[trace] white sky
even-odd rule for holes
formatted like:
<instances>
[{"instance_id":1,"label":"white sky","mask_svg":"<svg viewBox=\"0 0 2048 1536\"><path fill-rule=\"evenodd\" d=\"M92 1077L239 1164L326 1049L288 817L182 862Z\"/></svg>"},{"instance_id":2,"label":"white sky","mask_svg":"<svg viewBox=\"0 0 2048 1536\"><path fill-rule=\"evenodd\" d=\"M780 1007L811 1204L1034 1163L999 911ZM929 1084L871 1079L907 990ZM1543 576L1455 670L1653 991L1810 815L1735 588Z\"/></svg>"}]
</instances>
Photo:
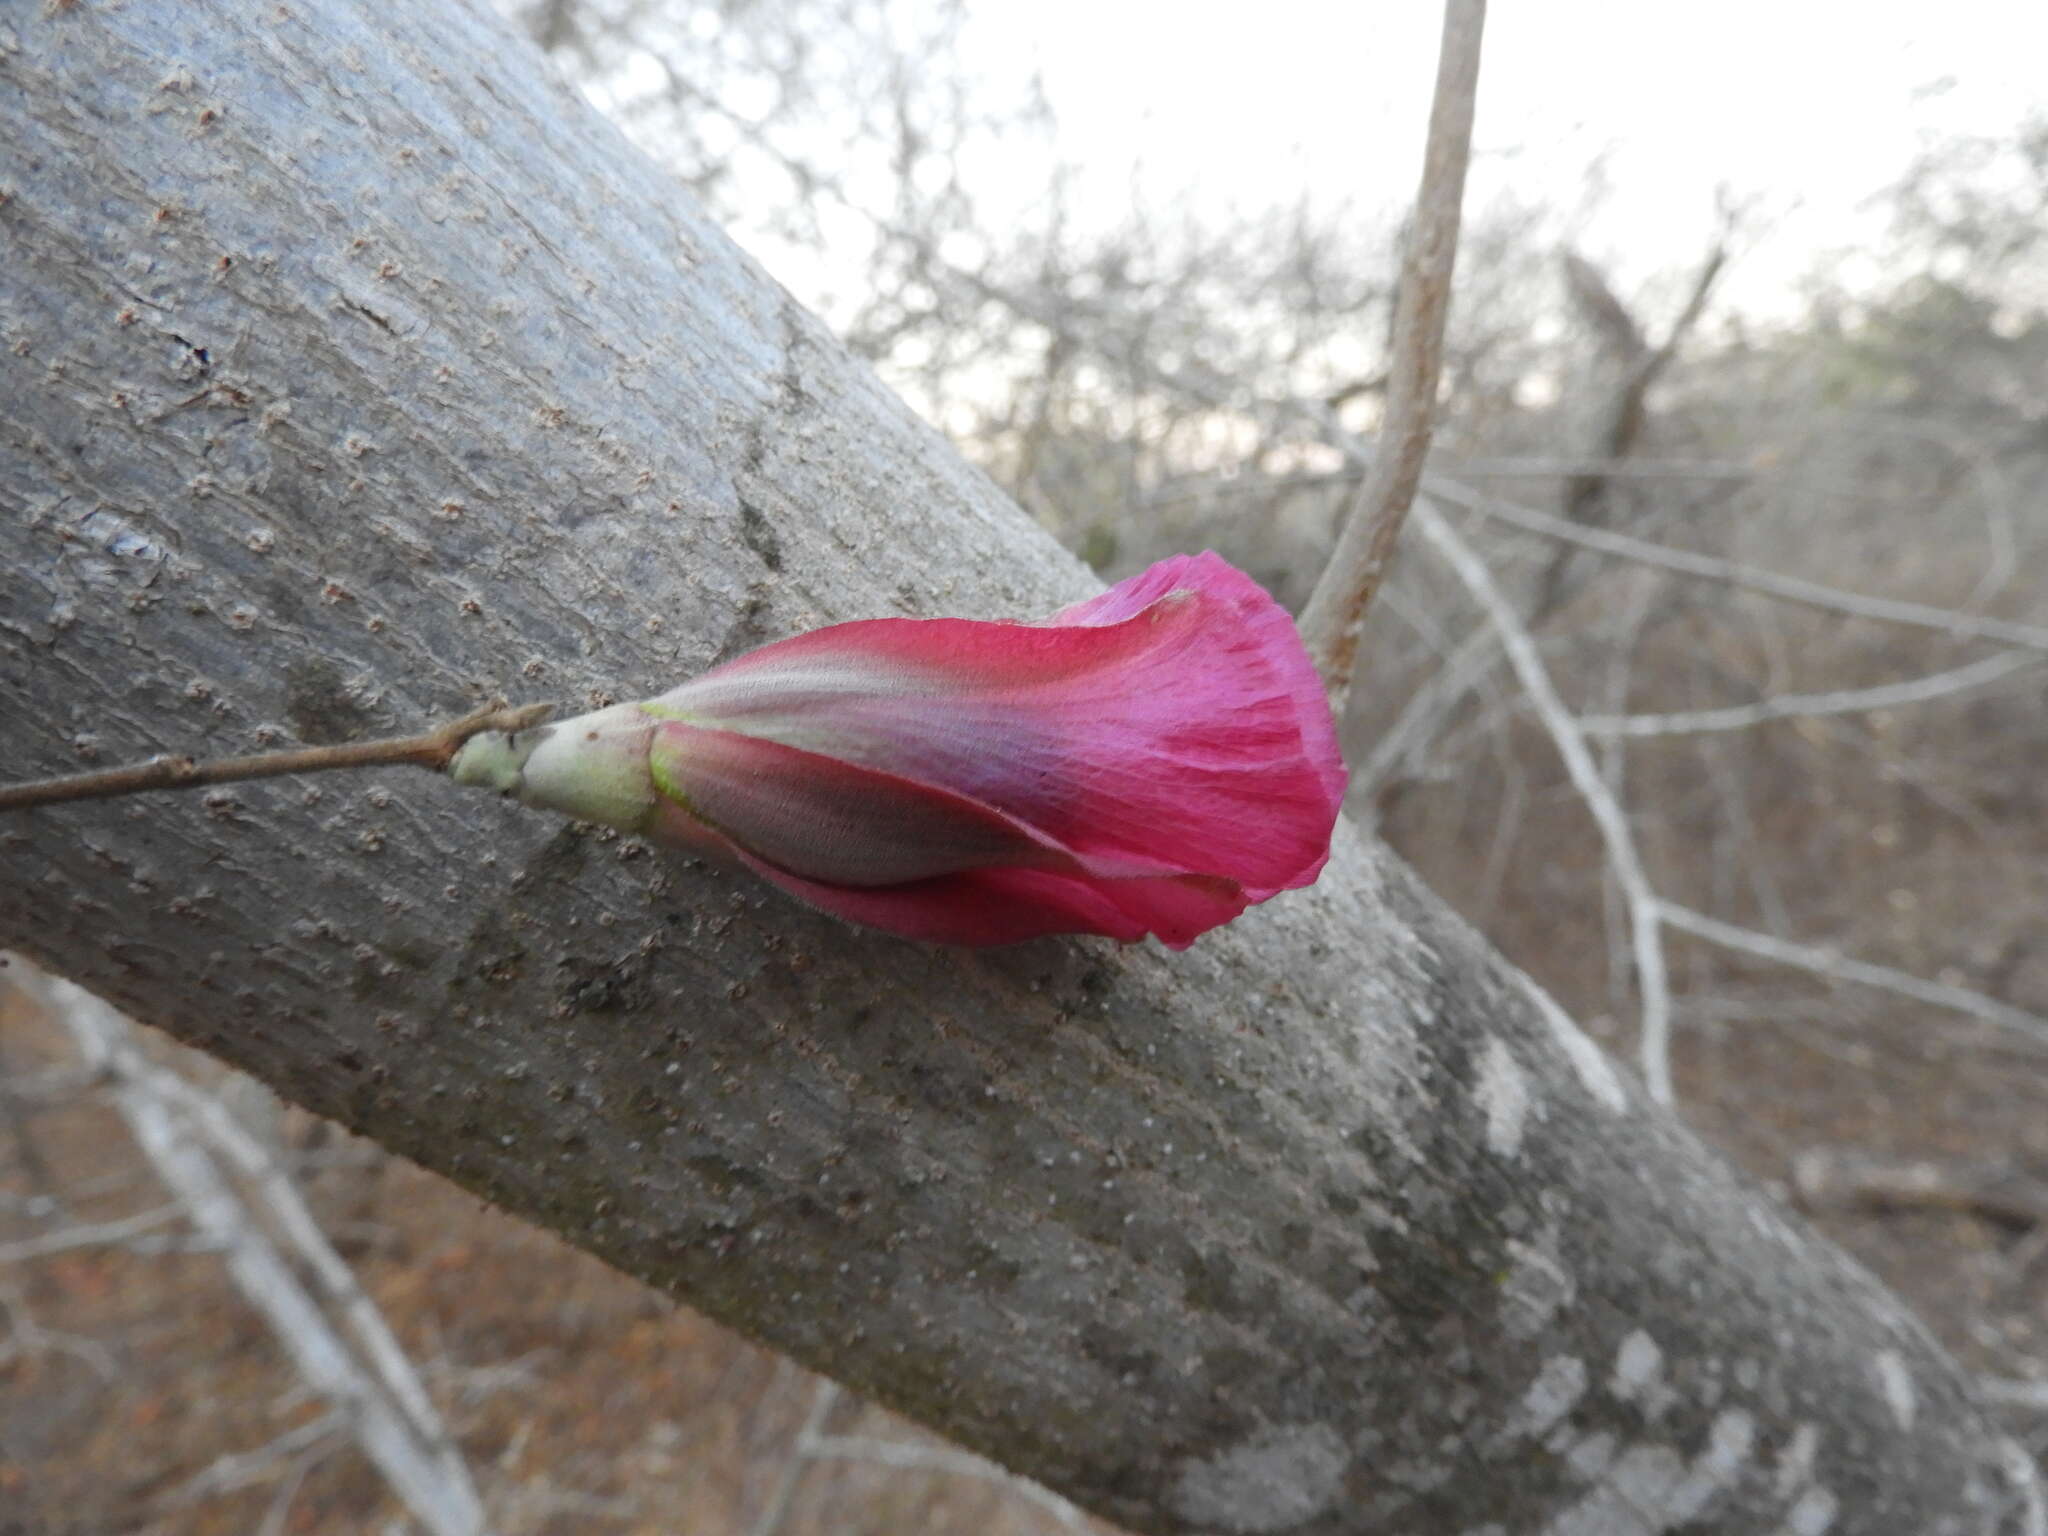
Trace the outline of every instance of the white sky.
<instances>
[{"instance_id":1,"label":"white sky","mask_svg":"<svg viewBox=\"0 0 2048 1536\"><path fill-rule=\"evenodd\" d=\"M1717 184L1760 201L1767 217L1724 292L1743 305L1765 308L1827 251L1853 245L1873 227L1864 203L1899 175L1929 136L2009 130L2028 108L2048 104L2048 0L1726 0L1711 6L1559 0L1496 0L1489 13L1476 136L1475 199L1512 184L1535 201L1575 206L1588 164L1605 154L1609 197L1587 232L1588 254L1620 262L1625 280L1694 262L1706 245ZM1105 211L1122 195L1134 159L1154 192L1249 205L1289 200L1303 183L1335 202L1396 209L1413 193L1441 17L1436 0L1278 0L1198 6L1154 0L1007 0L970 9L967 54L997 75L1038 64L1071 155L1086 152Z\"/></svg>"}]
</instances>

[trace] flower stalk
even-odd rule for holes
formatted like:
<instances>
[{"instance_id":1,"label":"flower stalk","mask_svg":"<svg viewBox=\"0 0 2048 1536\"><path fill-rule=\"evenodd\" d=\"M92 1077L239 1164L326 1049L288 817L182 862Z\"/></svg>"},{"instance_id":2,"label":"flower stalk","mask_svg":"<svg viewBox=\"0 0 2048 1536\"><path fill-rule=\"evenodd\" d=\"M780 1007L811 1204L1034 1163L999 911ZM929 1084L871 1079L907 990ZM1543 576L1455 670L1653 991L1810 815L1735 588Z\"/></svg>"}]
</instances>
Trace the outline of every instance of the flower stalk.
<instances>
[{"instance_id":1,"label":"flower stalk","mask_svg":"<svg viewBox=\"0 0 2048 1536\"><path fill-rule=\"evenodd\" d=\"M444 772L466 742L482 733L518 732L538 723L552 711L551 705L530 705L512 710L501 699L434 730L418 735L295 749L202 762L184 755L165 755L124 767L65 776L0 787L0 812L165 789L186 789L271 777L404 763Z\"/></svg>"}]
</instances>

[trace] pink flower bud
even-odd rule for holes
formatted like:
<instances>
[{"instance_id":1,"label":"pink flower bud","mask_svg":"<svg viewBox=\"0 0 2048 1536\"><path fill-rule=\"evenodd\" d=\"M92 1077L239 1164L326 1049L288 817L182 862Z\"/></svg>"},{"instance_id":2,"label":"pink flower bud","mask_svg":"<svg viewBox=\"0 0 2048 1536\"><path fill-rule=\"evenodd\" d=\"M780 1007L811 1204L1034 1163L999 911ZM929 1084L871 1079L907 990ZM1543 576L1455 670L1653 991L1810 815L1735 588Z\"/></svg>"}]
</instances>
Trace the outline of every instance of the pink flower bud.
<instances>
[{"instance_id":1,"label":"pink flower bud","mask_svg":"<svg viewBox=\"0 0 2048 1536\"><path fill-rule=\"evenodd\" d=\"M1282 890L1311 884L1324 864L1345 778L1323 689L1287 615L1255 584L1213 554L1174 558L1040 623L886 619L841 624L769 645L659 697L518 734L473 739L449 770L458 781L499 789L530 803L696 849L727 854L814 907L911 938L981 946L1070 931L1134 941L1150 931L1175 949Z\"/></svg>"}]
</instances>

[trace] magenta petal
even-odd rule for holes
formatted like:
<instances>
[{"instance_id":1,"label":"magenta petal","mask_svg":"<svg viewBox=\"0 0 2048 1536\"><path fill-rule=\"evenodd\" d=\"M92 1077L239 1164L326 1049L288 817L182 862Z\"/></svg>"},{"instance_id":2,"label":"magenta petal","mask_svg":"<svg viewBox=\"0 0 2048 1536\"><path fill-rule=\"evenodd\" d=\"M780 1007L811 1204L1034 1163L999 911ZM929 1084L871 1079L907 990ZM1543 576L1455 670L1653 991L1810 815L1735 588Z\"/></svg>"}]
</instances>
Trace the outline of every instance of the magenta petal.
<instances>
[{"instance_id":1,"label":"magenta petal","mask_svg":"<svg viewBox=\"0 0 2048 1536\"><path fill-rule=\"evenodd\" d=\"M1158 598L1177 590L1198 591L1225 604L1271 663L1293 704L1305 757L1314 765L1325 791L1334 804L1341 807L1347 779L1323 682L1301 643L1292 620L1255 581L1210 551L1195 555L1170 557L1097 596L1060 611L1048 623L1104 625L1131 617Z\"/></svg>"},{"instance_id":2,"label":"magenta petal","mask_svg":"<svg viewBox=\"0 0 2048 1536\"><path fill-rule=\"evenodd\" d=\"M1232 883L1200 875L1098 879L1073 858L984 807L940 791L772 743L665 721L655 727L648 765L668 805L646 830L665 841L726 852L816 907L909 937L976 945L1007 943L1055 932L1093 932L1131 942L1152 931L1174 949L1241 913L1248 898Z\"/></svg>"},{"instance_id":3,"label":"magenta petal","mask_svg":"<svg viewBox=\"0 0 2048 1536\"><path fill-rule=\"evenodd\" d=\"M1096 888L1171 949L1186 949L1198 936L1239 916L1255 899L1234 883L1212 877L1189 875L1099 882Z\"/></svg>"},{"instance_id":4,"label":"magenta petal","mask_svg":"<svg viewBox=\"0 0 2048 1536\"><path fill-rule=\"evenodd\" d=\"M1153 931L1169 948L1185 949L1202 933L1240 914L1246 900L1178 877L1105 882L1051 871L1008 868L977 869L894 886L858 889L810 880L735 848L738 858L761 876L809 905L837 916L915 940L976 947L1009 944L1054 934L1089 933L1133 943Z\"/></svg>"},{"instance_id":5,"label":"magenta petal","mask_svg":"<svg viewBox=\"0 0 2048 1536\"><path fill-rule=\"evenodd\" d=\"M961 796L989 808L1071 855L1090 873L1108 880L1199 875L1241 888L1251 901L1311 882L1322 866L1343 789L1343 771L1321 686L1286 614L1254 583L1211 554L1171 560L1042 624L883 620L838 625L763 648L651 703L657 714L782 744Z\"/></svg>"},{"instance_id":6,"label":"magenta petal","mask_svg":"<svg viewBox=\"0 0 2048 1536\"><path fill-rule=\"evenodd\" d=\"M1073 866L1073 858L1000 813L949 791L732 731L705 729L665 719L652 731L648 763L655 785L669 799L743 851L778 867L802 869L808 877L840 886L877 887L992 866Z\"/></svg>"},{"instance_id":7,"label":"magenta petal","mask_svg":"<svg viewBox=\"0 0 2048 1536\"><path fill-rule=\"evenodd\" d=\"M1062 609L1044 621L1048 625L1071 626L1116 624L1137 615L1158 599L1176 591L1196 591L1257 607L1277 607L1263 588L1211 551L1193 555L1178 555L1162 560L1099 594Z\"/></svg>"}]
</instances>

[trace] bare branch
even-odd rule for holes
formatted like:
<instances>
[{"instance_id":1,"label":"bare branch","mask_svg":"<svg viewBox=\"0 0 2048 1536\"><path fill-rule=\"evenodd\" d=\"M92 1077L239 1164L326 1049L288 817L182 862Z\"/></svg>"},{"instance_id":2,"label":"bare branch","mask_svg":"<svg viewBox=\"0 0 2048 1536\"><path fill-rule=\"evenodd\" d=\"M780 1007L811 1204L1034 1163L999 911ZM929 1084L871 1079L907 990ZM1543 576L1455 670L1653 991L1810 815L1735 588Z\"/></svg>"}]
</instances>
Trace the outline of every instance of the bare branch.
<instances>
[{"instance_id":1,"label":"bare branch","mask_svg":"<svg viewBox=\"0 0 2048 1536\"><path fill-rule=\"evenodd\" d=\"M132 1041L130 1023L117 1011L72 983L38 973L20 959L15 961L33 987L109 1081L116 1106L146 1156L202 1234L218 1246L240 1291L263 1315L305 1381L348 1415L355 1437L408 1509L436 1536L482 1536L483 1512L465 1466L406 1369L412 1392L396 1391L382 1369L366 1370L268 1238L205 1148L193 1141L179 1122L179 1111L189 1109L190 1087L145 1060ZM340 1263L322 1239L298 1255L319 1265L323 1256ZM265 1192L274 1215L289 1208L271 1189ZM303 1223L294 1220L289 1236L301 1237Z\"/></svg>"},{"instance_id":2,"label":"bare branch","mask_svg":"<svg viewBox=\"0 0 2048 1536\"><path fill-rule=\"evenodd\" d=\"M776 1488L752 1528L751 1536L776 1536L781 1529L811 1449L822 1437L823 1428L839 1395L839 1387L829 1380L820 1379L816 1384L805 1419L781 1468Z\"/></svg>"},{"instance_id":3,"label":"bare branch","mask_svg":"<svg viewBox=\"0 0 2048 1536\"><path fill-rule=\"evenodd\" d=\"M2044 1479L2040 1462L2018 1438L2005 1436L1998 1439L1995 1449L2004 1469L2006 1479L2013 1492L2017 1514L2016 1530L2019 1536L2048 1536L2048 1479Z\"/></svg>"},{"instance_id":4,"label":"bare branch","mask_svg":"<svg viewBox=\"0 0 2048 1536\"><path fill-rule=\"evenodd\" d=\"M1663 714L1580 716L1579 727L1589 735L1611 737L1651 737L1733 731L1780 719L1867 712L1922 703L1987 686L2010 675L2040 668L2044 664L2039 656L2006 651L1961 667L1898 683L1824 693L1776 695L1749 705Z\"/></svg>"},{"instance_id":5,"label":"bare branch","mask_svg":"<svg viewBox=\"0 0 2048 1536\"><path fill-rule=\"evenodd\" d=\"M66 1354L82 1361L104 1382L114 1382L121 1374L112 1350L97 1340L43 1327L30 1313L21 1289L10 1287L0 1288L0 1318L6 1324L6 1336L0 1339L0 1368L5 1368L24 1358L32 1359L44 1351Z\"/></svg>"},{"instance_id":6,"label":"bare branch","mask_svg":"<svg viewBox=\"0 0 2048 1536\"><path fill-rule=\"evenodd\" d=\"M1348 686L1363 618L1391 559L1422 472L1431 437L1474 112L1485 9L1484 0L1447 0L1423 173L1402 270L1380 447L1349 509L1339 541L1302 615L1301 629L1333 695L1341 696Z\"/></svg>"},{"instance_id":7,"label":"bare branch","mask_svg":"<svg viewBox=\"0 0 2048 1536\"><path fill-rule=\"evenodd\" d=\"M2000 1378L1981 1377L1978 1383L1980 1392L1986 1401L2006 1406L2048 1413L2048 1380L2012 1380Z\"/></svg>"},{"instance_id":8,"label":"bare branch","mask_svg":"<svg viewBox=\"0 0 2048 1536\"><path fill-rule=\"evenodd\" d=\"M185 1114L189 1123L246 1177L279 1234L290 1244L293 1256L349 1327L380 1380L426 1442L445 1449L449 1438L409 1360L381 1313L329 1241L285 1170L219 1101L173 1073L156 1073L152 1084Z\"/></svg>"},{"instance_id":9,"label":"bare branch","mask_svg":"<svg viewBox=\"0 0 2048 1536\"><path fill-rule=\"evenodd\" d=\"M1958 636L1991 639L2032 650L2048 651L2048 628L1901 600L1866 596L1765 569L1585 526L1504 500L1433 474L1424 476L1424 490L1440 501L1525 530L1572 542L1614 557L1628 559L1825 610Z\"/></svg>"},{"instance_id":10,"label":"bare branch","mask_svg":"<svg viewBox=\"0 0 2048 1536\"><path fill-rule=\"evenodd\" d=\"M1575 251L1566 250L1560 258L1567 296L1580 315L1598 335L1608 350L1624 360L1632 360L1651 351L1636 319L1621 302L1599 268Z\"/></svg>"},{"instance_id":11,"label":"bare branch","mask_svg":"<svg viewBox=\"0 0 2048 1536\"><path fill-rule=\"evenodd\" d=\"M819 1380L805 1419L794 1440L773 1495L752 1528L752 1536L777 1536L786 1518L805 1464L826 1459L868 1463L893 1469L947 1474L974 1478L1007 1489L1045 1510L1063 1527L1081 1530L1084 1521L1076 1506L1032 1480L1015 1475L981 1457L963 1451L867 1436L826 1435L822 1430L841 1394L835 1383Z\"/></svg>"},{"instance_id":12,"label":"bare branch","mask_svg":"<svg viewBox=\"0 0 2048 1536\"><path fill-rule=\"evenodd\" d=\"M1355 810L1368 805L1381 786L1408 762L1416 760L1434 736L1439 722L1495 664L1499 657L1497 635L1491 627L1475 629L1410 697L1396 720L1377 737L1367 758L1352 770L1347 798Z\"/></svg>"},{"instance_id":13,"label":"bare branch","mask_svg":"<svg viewBox=\"0 0 2048 1536\"><path fill-rule=\"evenodd\" d=\"M813 1458L861 1461L895 1469L942 1473L979 1479L1008 1490L1045 1509L1060 1525L1072 1529L1082 1529L1081 1514L1072 1504L1036 1483L1014 1475L981 1457L948 1448L897 1442L871 1437L817 1436L809 1442L804 1453Z\"/></svg>"},{"instance_id":14,"label":"bare branch","mask_svg":"<svg viewBox=\"0 0 2048 1536\"><path fill-rule=\"evenodd\" d=\"M1427 499L1416 508L1417 528L1453 569L1495 628L1510 663L1565 764L1568 775L1600 830L1610 865L1629 912L1633 952L1642 1000L1640 1057L1647 1089L1661 1104L1673 1102L1669 1057L1670 1001L1667 972L1659 927L1660 902L1649 882L1624 813L1593 760L1582 732L1559 696L1531 636L1482 561Z\"/></svg>"},{"instance_id":15,"label":"bare branch","mask_svg":"<svg viewBox=\"0 0 2048 1536\"><path fill-rule=\"evenodd\" d=\"M1656 360L1650 371L1650 383L1675 356L1677 349L1702 315L1714 286L1728 259L1726 225L1701 265L1686 303L1663 342L1656 350Z\"/></svg>"},{"instance_id":16,"label":"bare branch","mask_svg":"<svg viewBox=\"0 0 2048 1536\"><path fill-rule=\"evenodd\" d=\"M2048 1182L2025 1176L2008 1162L1977 1164L1881 1158L1829 1149L1814 1149L1797 1156L1792 1166L1792 1186L1806 1208L1923 1209L1958 1211L2025 1228L2048 1223Z\"/></svg>"},{"instance_id":17,"label":"bare branch","mask_svg":"<svg viewBox=\"0 0 2048 1536\"><path fill-rule=\"evenodd\" d=\"M1610 462L1625 460L1634 448L1645 424L1648 393L1656 380L1675 357L1682 341L1701 315L1727 255L1726 213L1723 226L1698 272L1687 301L1662 343L1652 348L1640 326L1612 290L1598 267L1570 252L1564 260L1568 293L1602 338L1618 366L1618 374L1596 412L1586 451L1589 457ZM1610 476L1597 470L1573 474L1565 483L1563 513L1572 522L1597 525L1610 521ZM1539 584L1532 622L1538 623L1562 602L1572 551L1567 547L1556 550Z\"/></svg>"},{"instance_id":18,"label":"bare branch","mask_svg":"<svg viewBox=\"0 0 2048 1536\"><path fill-rule=\"evenodd\" d=\"M324 1441L347 1432L348 1424L346 1413L336 1408L297 1426L250 1450L222 1454L173 1492L166 1502L173 1506L190 1505L270 1479L279 1464L301 1454Z\"/></svg>"},{"instance_id":19,"label":"bare branch","mask_svg":"<svg viewBox=\"0 0 2048 1536\"><path fill-rule=\"evenodd\" d=\"M184 1213L182 1206L175 1203L104 1222L72 1225L0 1246L0 1264L16 1263L82 1248L106 1246L134 1246L138 1238L158 1233L165 1227L177 1223Z\"/></svg>"},{"instance_id":20,"label":"bare branch","mask_svg":"<svg viewBox=\"0 0 2048 1536\"><path fill-rule=\"evenodd\" d=\"M1715 944L1826 977L1878 989L1977 1018L2018 1032L2038 1042L2048 1042L2048 1019L1974 991L1924 979L1890 967L1849 959L1829 949L1793 943L1713 918L1689 908L1666 901L1661 903L1661 918L1668 925Z\"/></svg>"}]
</instances>

